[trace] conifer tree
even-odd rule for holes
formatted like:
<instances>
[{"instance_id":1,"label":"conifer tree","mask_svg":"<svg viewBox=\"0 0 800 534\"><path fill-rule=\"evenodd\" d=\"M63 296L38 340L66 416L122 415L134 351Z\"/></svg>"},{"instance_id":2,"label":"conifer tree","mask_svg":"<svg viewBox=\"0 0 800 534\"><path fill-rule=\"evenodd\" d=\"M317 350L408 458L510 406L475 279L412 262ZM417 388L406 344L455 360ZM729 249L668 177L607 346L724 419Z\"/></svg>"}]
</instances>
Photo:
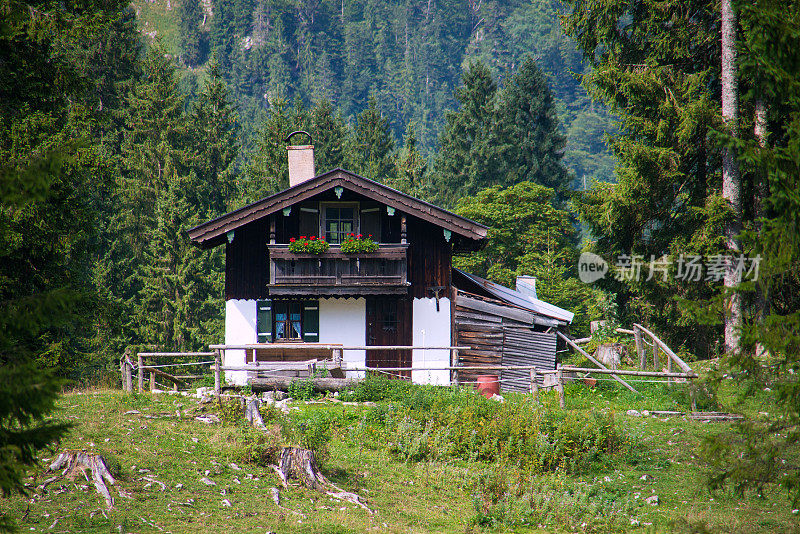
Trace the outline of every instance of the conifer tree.
<instances>
[{"instance_id":1,"label":"conifer tree","mask_svg":"<svg viewBox=\"0 0 800 534\"><path fill-rule=\"evenodd\" d=\"M134 312L138 307L139 294L144 284L142 266L148 259L152 244L150 232L158 225L157 210L160 197L164 194L170 181L176 175L185 173L190 146L183 97L180 93L174 66L166 58L161 46L154 46L148 51L143 64L143 78L133 88L129 97L126 126L122 148L122 171L117 188L115 203L117 210L109 227L116 237L112 243L104 261L115 266L115 272L109 274L107 281L119 306L125 309L124 315L129 318L124 328L127 336L133 336L136 326Z\"/></svg>"},{"instance_id":2,"label":"conifer tree","mask_svg":"<svg viewBox=\"0 0 800 534\"><path fill-rule=\"evenodd\" d=\"M312 136L315 149L315 165L317 174L331 170L338 167L348 168L352 160L352 140L349 129L338 111L329 100L324 99L317 102L310 111L309 132Z\"/></svg>"},{"instance_id":3,"label":"conifer tree","mask_svg":"<svg viewBox=\"0 0 800 534\"><path fill-rule=\"evenodd\" d=\"M278 97L271 100L268 113L261 126L256 147L250 159L250 163L246 171L246 179L241 198L242 203L249 203L286 188L289 186L286 146L285 137L298 128L296 111L283 99Z\"/></svg>"},{"instance_id":4,"label":"conifer tree","mask_svg":"<svg viewBox=\"0 0 800 534\"><path fill-rule=\"evenodd\" d=\"M458 87L455 94L459 107L445 115L446 122L439 141L440 146L435 165L435 178L436 200L446 206L454 206L457 200L465 196L473 195L480 190L497 183L499 164L496 147L493 138L494 110L497 87L488 68L480 62L472 62L462 74L462 85Z\"/></svg>"},{"instance_id":5,"label":"conifer tree","mask_svg":"<svg viewBox=\"0 0 800 534\"><path fill-rule=\"evenodd\" d=\"M559 193L567 186L568 174L561 161L567 138L559 131L559 124L552 96L546 80L533 58L528 57L513 76L507 81L497 101L494 139L501 164L498 177L500 185L509 185L523 181L532 181L554 189Z\"/></svg>"},{"instance_id":6,"label":"conifer tree","mask_svg":"<svg viewBox=\"0 0 800 534\"><path fill-rule=\"evenodd\" d=\"M415 123L408 124L403 146L399 152L396 161L396 179L389 184L393 187L414 196L424 198L430 195L428 184L425 182L427 170L427 164L425 160L418 150L415 129Z\"/></svg>"},{"instance_id":7,"label":"conifer tree","mask_svg":"<svg viewBox=\"0 0 800 534\"><path fill-rule=\"evenodd\" d=\"M191 159L191 164L198 177L195 187L186 193L191 196L191 203L196 207L204 206L200 216L211 218L218 216L233 208L236 192L235 162L239 148L238 134L240 129L237 112L230 99L227 86L223 79L217 63L214 58L209 67L208 77L198 99L194 103L190 119L192 135L196 153Z\"/></svg>"},{"instance_id":8,"label":"conifer tree","mask_svg":"<svg viewBox=\"0 0 800 534\"><path fill-rule=\"evenodd\" d=\"M370 179L382 182L392 178L394 167L393 161L395 146L393 135L389 127L389 122L379 109L376 97L372 94L369 98L367 108L358 115L354 132L356 160L355 164L356 172Z\"/></svg>"},{"instance_id":9,"label":"conifer tree","mask_svg":"<svg viewBox=\"0 0 800 534\"><path fill-rule=\"evenodd\" d=\"M663 4L648 0L635 9L626 4L615 4L613 8L572 0L572 12L564 20L566 32L577 40L586 60L594 67L584 79L593 96L607 103L620 120L620 132L610 138L612 148L617 157L617 184L597 184L579 197L577 205L583 221L596 239L594 249L613 263L622 256L637 256L647 262L669 254L674 269L666 281L625 280L619 281L609 276L600 283L617 295L623 322L648 321L667 336L667 343L683 345L699 357L712 357L720 339L722 314L721 305L714 313L715 324L698 325L692 303L703 306L720 292L721 280L676 278L678 259L698 256L705 260L727 252L722 231L728 210L720 197L720 148L711 138L711 130L718 124L720 113L719 98L714 92L720 81L719 5L706 0L691 1L679 15Z\"/></svg>"},{"instance_id":10,"label":"conifer tree","mask_svg":"<svg viewBox=\"0 0 800 534\"><path fill-rule=\"evenodd\" d=\"M182 51L181 58L185 64L191 67L195 67L199 65L204 61L205 49L204 37L200 30L200 26L203 19L202 9L199 0L179 0L177 12L178 17L179 31Z\"/></svg>"}]
</instances>

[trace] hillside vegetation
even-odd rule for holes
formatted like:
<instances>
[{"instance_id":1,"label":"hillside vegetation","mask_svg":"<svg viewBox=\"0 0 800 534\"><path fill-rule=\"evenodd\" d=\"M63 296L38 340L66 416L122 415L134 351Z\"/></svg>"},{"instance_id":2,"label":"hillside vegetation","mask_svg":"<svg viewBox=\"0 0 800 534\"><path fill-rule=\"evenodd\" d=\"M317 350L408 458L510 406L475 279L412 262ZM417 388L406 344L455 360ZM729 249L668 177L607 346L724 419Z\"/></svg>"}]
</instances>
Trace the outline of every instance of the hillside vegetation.
<instances>
[{"instance_id":1,"label":"hillside vegetation","mask_svg":"<svg viewBox=\"0 0 800 534\"><path fill-rule=\"evenodd\" d=\"M625 409L687 409L685 391L668 392L663 386L637 384L644 397L635 397L609 385L590 390L581 384L567 387L567 410L559 410L555 393L543 393L538 407L529 396L510 395L505 403L488 401L468 390L413 386L400 382L369 380L338 400L290 403L289 415L265 406L261 411L269 429L262 432L245 426L238 400L228 401L221 410L215 402L200 405L194 397L89 391L67 394L60 402L59 417L76 425L60 446L103 453L117 479L114 510L106 510L101 498L85 480L61 481L42 491L36 488L46 477L42 467L27 481L31 499L15 498L7 503L25 531L75 532L302 532L325 533L374 532L612 532L635 531L788 532L798 524L779 492L765 491L762 497L708 491L698 445L707 434L724 430L727 424L706 424L679 417L626 417ZM282 444L316 449L327 477L343 489L357 493L376 514L298 486L281 489L281 507L271 499L271 489L281 483L269 465ZM222 424L203 424L194 418L204 413L219 414ZM657 495L657 506L644 500Z\"/></svg>"},{"instance_id":2,"label":"hillside vegetation","mask_svg":"<svg viewBox=\"0 0 800 534\"><path fill-rule=\"evenodd\" d=\"M444 124L445 112L456 107L455 91L464 68L477 59L484 62L501 81L517 70L526 57L533 57L547 77L568 144L564 161L576 177L576 185L591 184L591 180L613 181L613 159L604 142L604 133L616 131L613 122L601 106L593 104L579 82L586 69L574 42L563 34L558 17L564 6L556 0L476 2L465 0L443 2L369 1L206 0L134 0L139 27L148 40L157 38L184 66L185 86L190 92L203 77L208 60L215 56L241 110L245 137L251 138L274 99L331 102L350 121L366 108L370 96L376 99L396 139L401 140L412 126L425 156L433 153Z\"/></svg>"}]
</instances>

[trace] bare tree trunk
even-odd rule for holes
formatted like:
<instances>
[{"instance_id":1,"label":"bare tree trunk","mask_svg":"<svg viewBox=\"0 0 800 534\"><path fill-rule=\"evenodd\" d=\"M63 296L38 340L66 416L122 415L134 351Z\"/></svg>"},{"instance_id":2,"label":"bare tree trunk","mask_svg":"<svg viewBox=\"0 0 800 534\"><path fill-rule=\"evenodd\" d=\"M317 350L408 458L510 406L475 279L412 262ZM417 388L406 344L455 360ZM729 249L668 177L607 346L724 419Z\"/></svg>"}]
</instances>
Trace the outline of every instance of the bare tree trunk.
<instances>
[{"instance_id":1,"label":"bare tree trunk","mask_svg":"<svg viewBox=\"0 0 800 534\"><path fill-rule=\"evenodd\" d=\"M754 201L755 211L754 215L756 231L760 233L762 225L760 220L765 214L765 201L768 195L768 191L767 176L761 173L756 178ZM754 135L761 148L766 148L767 142L767 110L764 101L759 99L755 102L754 121ZM765 287L756 279L755 290L755 305L759 320L763 320L769 313L769 297ZM756 356L760 356L764 355L766 350L760 342L756 344Z\"/></svg>"},{"instance_id":2,"label":"bare tree trunk","mask_svg":"<svg viewBox=\"0 0 800 534\"><path fill-rule=\"evenodd\" d=\"M722 112L723 121L730 135L738 138L738 91L736 47L737 18L733 6L733 0L722 0L721 9L721 48ZM730 204L734 214L733 220L726 224L725 235L729 254L738 257L741 253L741 246L738 237L741 227L741 177L733 148L725 148L723 153L722 170L722 195ZM734 291L728 297L726 303L725 330L725 344L726 352L735 352L740 350L740 331L742 323L742 296ZM736 260L729 263L724 279L725 290L732 291L741 281L741 273L736 270Z\"/></svg>"}]
</instances>

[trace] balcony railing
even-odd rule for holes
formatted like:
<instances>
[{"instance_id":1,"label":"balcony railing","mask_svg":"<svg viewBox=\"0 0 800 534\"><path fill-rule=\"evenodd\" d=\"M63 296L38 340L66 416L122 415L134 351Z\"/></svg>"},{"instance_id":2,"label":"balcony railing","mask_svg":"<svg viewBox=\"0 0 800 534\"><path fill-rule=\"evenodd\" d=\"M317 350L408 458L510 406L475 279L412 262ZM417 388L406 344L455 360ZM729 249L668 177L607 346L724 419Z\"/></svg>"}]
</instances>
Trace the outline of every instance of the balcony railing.
<instances>
[{"instance_id":1,"label":"balcony railing","mask_svg":"<svg viewBox=\"0 0 800 534\"><path fill-rule=\"evenodd\" d=\"M343 254L339 247L334 245L326 252L318 255L310 254L296 254L288 251L288 245L268 245L270 259L270 294L348 294L401 293L407 291L407 245L380 245L377 251L371 253Z\"/></svg>"}]
</instances>

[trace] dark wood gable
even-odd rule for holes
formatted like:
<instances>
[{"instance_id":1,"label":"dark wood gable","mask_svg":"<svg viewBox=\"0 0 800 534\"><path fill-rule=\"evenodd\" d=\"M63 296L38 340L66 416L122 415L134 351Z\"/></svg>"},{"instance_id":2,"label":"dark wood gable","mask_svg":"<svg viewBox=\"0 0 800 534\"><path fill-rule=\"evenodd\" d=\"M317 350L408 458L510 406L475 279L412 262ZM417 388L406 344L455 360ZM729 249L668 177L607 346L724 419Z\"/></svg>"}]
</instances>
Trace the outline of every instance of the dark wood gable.
<instances>
[{"instance_id":1,"label":"dark wood gable","mask_svg":"<svg viewBox=\"0 0 800 534\"><path fill-rule=\"evenodd\" d=\"M188 233L193 243L203 248L210 248L223 244L229 234L244 226L267 217L306 200L339 187L352 192L446 230L452 234L452 242L457 250L473 250L482 247L487 235L487 227L438 207L400 192L381 184L341 169L335 169L271 196L190 229Z\"/></svg>"},{"instance_id":2,"label":"dark wood gable","mask_svg":"<svg viewBox=\"0 0 800 534\"><path fill-rule=\"evenodd\" d=\"M443 297L452 282L451 262L453 251L479 248L485 240L473 237L486 231L485 227L357 176L359 187L339 186L337 181L351 176L347 173L327 182L327 187L310 187L301 195L289 195L295 202L286 206L282 193L271 197L275 203L268 209L262 201L190 230L193 241L204 248L225 243L226 251L225 299L255 299L333 296L395 296L420 298L436 296L437 288ZM365 235L371 233L381 247L374 254L346 255L335 245L322 255L303 255L289 252L288 245L292 237L320 235L325 231L325 215L332 207L352 207L354 229ZM404 202L402 209L376 199L376 192Z\"/></svg>"}]
</instances>

